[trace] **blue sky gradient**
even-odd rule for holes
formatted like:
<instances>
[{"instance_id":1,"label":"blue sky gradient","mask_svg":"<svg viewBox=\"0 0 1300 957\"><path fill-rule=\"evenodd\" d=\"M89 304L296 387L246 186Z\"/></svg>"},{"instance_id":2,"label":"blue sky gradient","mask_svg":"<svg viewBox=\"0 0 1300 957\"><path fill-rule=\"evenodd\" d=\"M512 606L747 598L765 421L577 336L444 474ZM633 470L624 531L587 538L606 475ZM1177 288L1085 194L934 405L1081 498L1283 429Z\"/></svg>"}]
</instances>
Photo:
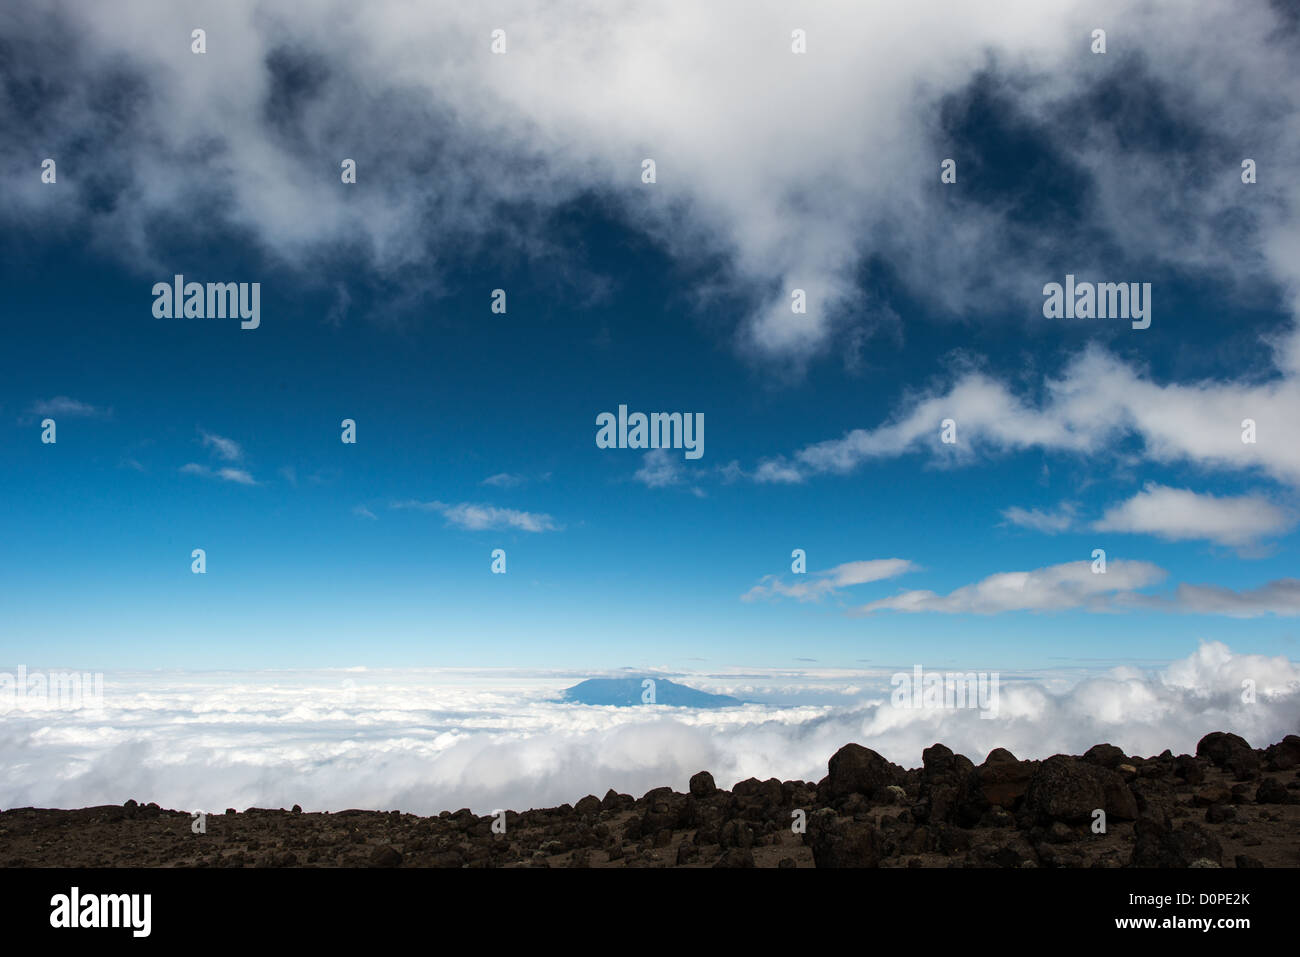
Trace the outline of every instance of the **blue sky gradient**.
<instances>
[{"instance_id":1,"label":"blue sky gradient","mask_svg":"<svg viewBox=\"0 0 1300 957\"><path fill-rule=\"evenodd\" d=\"M825 241L844 255L834 295L817 302L830 328L784 350L763 347L754 317L800 282L794 267L756 276L743 222L730 234L711 219L706 175L686 184L690 154L648 141L614 154L627 182L580 181L552 161L570 196L504 196L499 217L470 241L423 206L423 242L386 265L368 242L325 235L304 253L238 198L241 187L163 150L153 160L208 204L165 212L131 188L151 144L132 123L164 97L141 65L102 85L100 60L74 60L49 112L66 117L97 102L125 131L88 120L78 137L12 105L5 176L38 183L40 158L59 155L60 182L10 200L0 259L5 341L0 378L0 661L98 669L500 665L566 669L952 665L990 670L1185 657L1203 640L1226 641L1237 653L1298 656L1295 605L1271 606L1250 617L1135 608L849 614L851 609L916 588L945 594L993 575L1091 559L1155 563L1169 576L1137 593L1171 596L1179 583L1246 590L1293 579L1300 564L1294 520L1245 544L1086 527L1152 483L1205 496L1246 496L1294 512L1296 487L1273 470L1153 454L1150 438L1124 434L1102 450L1006 449L975 441L957 462L921 446L793 483L755 480L761 463L900 418L973 368L1033 404L1085 349L1099 347L1156 384L1262 383L1282 377L1271 342L1294 335L1295 276L1284 266L1279 228L1294 225L1295 177L1274 101L1185 103L1159 50L1094 55L1062 25L1064 54L1050 62L1071 83L1045 111L1014 58L1000 53L933 88L900 123L922 130L903 188L926 198L896 242L872 195L836 191L845 166L873 161L808 137L832 155L821 178L792 176L761 190L791 222L788 245L814 247L822 206L861 206L847 233ZM270 43L250 130L316 174L310 188L337 192L344 213L385 189L412 197L467 156L497 169L548 161L519 125L485 153L438 118L467 106L452 92L432 94L428 126L404 154L397 145L412 91L389 88L391 113L366 117L336 90L350 63L304 39ZM628 409L704 413L705 456L693 462L673 451L671 483L647 482L643 452L596 448L596 415ZM1044 320L1040 288L1067 275L1154 284L1154 323L1142 332L1119 320ZM234 320L154 319L150 287L178 272L195 281L262 282L261 328L243 332ZM858 560L907 559L917 567L903 576L840 588L819 601L741 599L769 574L789 582L793 548L805 549L812 574ZM1114 223L1104 197L1134 171L1097 165L1071 126L1088 126L1136 170L1173 170L1149 201L1167 234ZM405 502L469 503L549 517L549 531L466 527ZM1053 510L1072 502L1077 526L1053 535L1008 521L1009 508ZM1290 21L1262 4L1228 42L1229 52ZM68 11L50 27L27 18L16 33L64 30L112 48L104 25L83 26ZM58 444L41 444L39 404L65 396L91 411L57 416ZM1261 122L1250 144L1217 122L1237 108ZM562 152L601 165L580 132L559 128ZM661 184L636 183L642 152L661 156ZM1268 174L1249 187L1238 182L1240 156L1253 154ZM41 71L17 53L7 68L12 90ZM338 183L339 155L360 155L357 185ZM191 63L153 40L132 54ZM958 184L940 183L939 162L959 156ZM1284 29L1259 71L1295 45ZM492 289L508 290L508 314L491 314ZM207 574L190 574L191 549L207 550ZM507 550L508 574L490 574L492 549ZM321 113L333 120L329 138L304 128ZM242 452L224 459L208 435L234 441ZM357 421L357 445L339 442L343 418ZM945 265L951 239L975 259ZM219 113L191 132L221 138ZM393 142L367 141L391 114ZM241 468L253 485L202 472ZM143 225L113 241L118 216ZM442 144L418 165L424 135ZM1297 97L1294 75L1275 96ZM314 231L310 211L293 228Z\"/></svg>"}]
</instances>

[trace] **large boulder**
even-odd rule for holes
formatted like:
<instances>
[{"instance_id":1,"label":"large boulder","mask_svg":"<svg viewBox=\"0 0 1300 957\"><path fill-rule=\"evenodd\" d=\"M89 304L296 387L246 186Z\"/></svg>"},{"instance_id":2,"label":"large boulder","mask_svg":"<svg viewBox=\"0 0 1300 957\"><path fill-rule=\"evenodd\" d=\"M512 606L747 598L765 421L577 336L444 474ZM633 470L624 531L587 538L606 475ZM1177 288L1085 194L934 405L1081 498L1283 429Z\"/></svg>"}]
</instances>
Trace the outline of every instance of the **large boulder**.
<instances>
[{"instance_id":1,"label":"large boulder","mask_svg":"<svg viewBox=\"0 0 1300 957\"><path fill-rule=\"evenodd\" d=\"M971 779L975 769L971 761L962 755L955 754L946 746L937 743L923 751L923 763L918 792L918 801L913 810L917 820L923 823L938 824L952 821L970 827L978 821L982 808L971 806Z\"/></svg>"},{"instance_id":2,"label":"large boulder","mask_svg":"<svg viewBox=\"0 0 1300 957\"><path fill-rule=\"evenodd\" d=\"M1026 808L1039 823L1047 824L1055 820L1070 823L1084 823L1091 819L1094 809L1104 806L1104 794L1101 784L1092 772L1092 768L1069 756L1056 755L1043 761L1033 775L1026 791L1025 800Z\"/></svg>"},{"instance_id":3,"label":"large boulder","mask_svg":"<svg viewBox=\"0 0 1300 957\"><path fill-rule=\"evenodd\" d=\"M735 847L724 850L713 866L715 868L752 868L756 867L752 851L747 848L740 848Z\"/></svg>"},{"instance_id":4,"label":"large boulder","mask_svg":"<svg viewBox=\"0 0 1300 957\"><path fill-rule=\"evenodd\" d=\"M1136 798L1123 775L1116 771L1104 768L1094 768L1093 772L1102 785L1104 801L1103 806L1109 820L1133 821L1139 817L1139 810Z\"/></svg>"},{"instance_id":5,"label":"large boulder","mask_svg":"<svg viewBox=\"0 0 1300 957\"><path fill-rule=\"evenodd\" d=\"M689 818L690 797L679 794L666 787L660 787L649 792L636 804L644 809L641 824L641 835L654 835L663 829L673 830L686 825Z\"/></svg>"},{"instance_id":6,"label":"large boulder","mask_svg":"<svg viewBox=\"0 0 1300 957\"><path fill-rule=\"evenodd\" d=\"M755 836L753 830L742 819L733 819L724 823L719 832L719 845L725 848L730 847L749 848L755 845Z\"/></svg>"},{"instance_id":7,"label":"large boulder","mask_svg":"<svg viewBox=\"0 0 1300 957\"><path fill-rule=\"evenodd\" d=\"M856 744L847 744L836 752L828 763L828 776L819 786L819 800L826 802L834 801L856 793L870 797L884 791L890 784L903 784L906 773L899 767L889 762L876 752Z\"/></svg>"},{"instance_id":8,"label":"large boulder","mask_svg":"<svg viewBox=\"0 0 1300 957\"><path fill-rule=\"evenodd\" d=\"M1264 758L1266 768L1271 771L1283 771L1290 770L1300 767L1300 736L1294 735L1287 735L1282 741L1272 745L1265 749Z\"/></svg>"},{"instance_id":9,"label":"large boulder","mask_svg":"<svg viewBox=\"0 0 1300 957\"><path fill-rule=\"evenodd\" d=\"M701 771L691 777L689 783L689 793L696 798L704 798L712 795L718 790L713 777L709 771Z\"/></svg>"},{"instance_id":10,"label":"large boulder","mask_svg":"<svg viewBox=\"0 0 1300 957\"><path fill-rule=\"evenodd\" d=\"M1190 755L1180 755L1174 759L1173 770L1175 777L1180 778L1190 785L1194 786L1199 784L1204 780L1205 774L1202 764L1198 759Z\"/></svg>"},{"instance_id":11,"label":"large boulder","mask_svg":"<svg viewBox=\"0 0 1300 957\"><path fill-rule=\"evenodd\" d=\"M878 867L884 852L884 842L881 832L870 824L841 819L836 819L833 823L817 828L810 842L816 867L825 868Z\"/></svg>"},{"instance_id":12,"label":"large boulder","mask_svg":"<svg viewBox=\"0 0 1300 957\"><path fill-rule=\"evenodd\" d=\"M1259 804L1291 804L1300 803L1300 799L1286 788L1281 782L1274 778L1265 778L1256 789L1255 801Z\"/></svg>"},{"instance_id":13,"label":"large boulder","mask_svg":"<svg viewBox=\"0 0 1300 957\"><path fill-rule=\"evenodd\" d=\"M402 865L403 855L391 846L382 845L375 847L368 860L369 866L376 868L392 868Z\"/></svg>"},{"instance_id":14,"label":"large boulder","mask_svg":"<svg viewBox=\"0 0 1300 957\"><path fill-rule=\"evenodd\" d=\"M1083 756L1083 761L1106 768L1115 769L1120 765L1128 762L1128 758L1122 750L1108 743L1094 745Z\"/></svg>"},{"instance_id":15,"label":"large boulder","mask_svg":"<svg viewBox=\"0 0 1300 957\"><path fill-rule=\"evenodd\" d=\"M1198 862L1207 860L1219 867L1222 863L1222 847L1212 834L1196 823L1187 822L1174 830L1151 818L1142 818L1135 827L1135 842L1130 861L1131 867L1150 867L1187 868Z\"/></svg>"},{"instance_id":16,"label":"large boulder","mask_svg":"<svg viewBox=\"0 0 1300 957\"><path fill-rule=\"evenodd\" d=\"M755 778L749 778L736 784L732 791L733 795L744 803L768 807L779 805L783 802L783 794L782 783L777 778L771 778L765 781L761 781Z\"/></svg>"},{"instance_id":17,"label":"large boulder","mask_svg":"<svg viewBox=\"0 0 1300 957\"><path fill-rule=\"evenodd\" d=\"M1056 755L1042 762L1032 776L1024 798L1024 807L1036 822L1045 825L1057 820L1071 825L1090 822L1096 809L1103 809L1109 819L1132 820L1138 817L1137 801L1120 774L1108 769L1085 763L1071 756Z\"/></svg>"},{"instance_id":18,"label":"large boulder","mask_svg":"<svg viewBox=\"0 0 1300 957\"><path fill-rule=\"evenodd\" d=\"M1030 780L1038 766L1038 762L1020 761L1002 749L997 749L989 755L984 764L977 768L973 777L973 789L990 806L999 806L1010 812L1017 807L1027 792Z\"/></svg>"},{"instance_id":19,"label":"large boulder","mask_svg":"<svg viewBox=\"0 0 1300 957\"><path fill-rule=\"evenodd\" d=\"M1231 772L1239 780L1248 780L1258 775L1260 764L1259 756L1244 739L1235 734L1223 732L1212 732L1204 737L1197 743L1196 756L1206 758L1217 767Z\"/></svg>"}]
</instances>

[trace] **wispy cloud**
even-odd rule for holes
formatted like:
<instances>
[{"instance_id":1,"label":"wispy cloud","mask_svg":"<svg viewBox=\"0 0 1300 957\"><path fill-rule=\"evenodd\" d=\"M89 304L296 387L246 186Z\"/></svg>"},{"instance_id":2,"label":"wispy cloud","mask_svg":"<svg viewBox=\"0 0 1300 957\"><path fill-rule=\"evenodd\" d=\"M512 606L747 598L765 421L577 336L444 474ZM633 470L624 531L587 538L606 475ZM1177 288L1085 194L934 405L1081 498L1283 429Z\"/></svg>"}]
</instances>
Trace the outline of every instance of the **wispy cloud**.
<instances>
[{"instance_id":1,"label":"wispy cloud","mask_svg":"<svg viewBox=\"0 0 1300 957\"><path fill-rule=\"evenodd\" d=\"M447 520L448 524L470 530L514 529L529 532L540 532L560 530L561 528L549 514L531 512L472 503L449 504L436 501L422 502L413 500L392 503L393 509L409 509L439 513Z\"/></svg>"},{"instance_id":2,"label":"wispy cloud","mask_svg":"<svg viewBox=\"0 0 1300 957\"><path fill-rule=\"evenodd\" d=\"M211 449L219 458L228 461L241 461L244 455L243 449L235 440L201 430L201 439L203 447Z\"/></svg>"},{"instance_id":3,"label":"wispy cloud","mask_svg":"<svg viewBox=\"0 0 1300 957\"><path fill-rule=\"evenodd\" d=\"M501 472L490 476L483 480L480 484L491 487L503 489L517 488L536 482L546 482L550 480L552 473L548 471L539 474L531 475L520 473Z\"/></svg>"},{"instance_id":4,"label":"wispy cloud","mask_svg":"<svg viewBox=\"0 0 1300 957\"><path fill-rule=\"evenodd\" d=\"M184 474L190 474L208 478L212 478L243 485L254 486L259 484L249 472L243 469L228 467L214 469L208 466L196 463L188 463L180 468L180 472Z\"/></svg>"},{"instance_id":5,"label":"wispy cloud","mask_svg":"<svg viewBox=\"0 0 1300 957\"><path fill-rule=\"evenodd\" d=\"M650 488L661 488L680 484L684 479L685 471L679 456L675 456L665 449L657 449L648 452L643 456L642 465L634 474L635 479Z\"/></svg>"},{"instance_id":6,"label":"wispy cloud","mask_svg":"<svg viewBox=\"0 0 1300 957\"><path fill-rule=\"evenodd\" d=\"M1252 618L1268 616L1291 617L1300 616L1300 579L1287 578L1272 581L1254 589L1238 590L1216 585L1180 584L1172 597L1142 595L1134 597L1127 603L1150 609L1183 613L1221 615L1236 618Z\"/></svg>"},{"instance_id":7,"label":"wispy cloud","mask_svg":"<svg viewBox=\"0 0 1300 957\"><path fill-rule=\"evenodd\" d=\"M1087 606L1098 607L1098 600L1152 585L1164 580L1168 573L1149 562L1117 560L1109 563L1104 573L1094 573L1091 561L1080 561L1060 564L1035 570L997 573L973 584L961 587L946 595L940 595L932 591L915 590L869 603L856 610L856 614L867 615L882 611L911 612L936 612L948 614L995 614L1012 611L1056 611Z\"/></svg>"},{"instance_id":8,"label":"wispy cloud","mask_svg":"<svg viewBox=\"0 0 1300 957\"><path fill-rule=\"evenodd\" d=\"M1140 591L1163 582L1169 573L1150 562L1119 560L1109 562L1104 573L1094 572L1091 561L1064 563L1034 570L997 573L944 595L919 589L874 601L853 610L854 615L868 615L889 610L893 612L991 615L1020 611L1049 612L1079 609L1095 612L1114 612L1141 609L1174 613L1219 615L1242 618L1300 615L1300 578L1277 579L1255 589L1237 590L1217 585L1179 584L1171 594L1156 594Z\"/></svg>"},{"instance_id":9,"label":"wispy cloud","mask_svg":"<svg viewBox=\"0 0 1300 957\"><path fill-rule=\"evenodd\" d=\"M1008 522L1014 525L1049 534L1055 534L1069 530L1074 525L1076 507L1069 503L1064 503L1055 511L1046 511L1038 509L1026 509L1016 506L1004 510L1001 515Z\"/></svg>"},{"instance_id":10,"label":"wispy cloud","mask_svg":"<svg viewBox=\"0 0 1300 957\"><path fill-rule=\"evenodd\" d=\"M767 575L740 598L744 601L754 601L767 598L786 597L802 601L818 601L844 588L896 577L916 570L917 566L909 560L893 558L848 562L827 570L813 573L805 578L799 578L788 584L776 575Z\"/></svg>"},{"instance_id":11,"label":"wispy cloud","mask_svg":"<svg viewBox=\"0 0 1300 957\"><path fill-rule=\"evenodd\" d=\"M28 415L41 417L66 418L109 418L112 413L112 409L99 407L65 396L57 396L52 398L37 400L30 405Z\"/></svg>"}]
</instances>

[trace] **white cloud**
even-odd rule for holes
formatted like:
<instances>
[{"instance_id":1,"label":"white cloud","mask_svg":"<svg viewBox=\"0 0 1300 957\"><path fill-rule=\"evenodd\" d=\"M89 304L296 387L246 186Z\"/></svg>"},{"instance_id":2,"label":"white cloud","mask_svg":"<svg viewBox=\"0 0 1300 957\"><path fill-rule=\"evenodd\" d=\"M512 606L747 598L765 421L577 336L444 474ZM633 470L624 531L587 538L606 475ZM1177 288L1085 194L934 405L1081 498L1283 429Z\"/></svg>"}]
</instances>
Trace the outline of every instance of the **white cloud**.
<instances>
[{"instance_id":1,"label":"white cloud","mask_svg":"<svg viewBox=\"0 0 1300 957\"><path fill-rule=\"evenodd\" d=\"M804 474L796 467L778 460L768 460L760 463L755 470L754 481L765 484L798 484L804 482Z\"/></svg>"},{"instance_id":2,"label":"white cloud","mask_svg":"<svg viewBox=\"0 0 1300 957\"><path fill-rule=\"evenodd\" d=\"M1133 596L1131 603L1145 607L1189 613L1222 615L1239 618L1250 618L1271 615L1289 617L1300 616L1300 579L1288 578L1273 581L1254 589L1237 590L1215 585L1180 584L1172 598L1156 596Z\"/></svg>"},{"instance_id":3,"label":"white cloud","mask_svg":"<svg viewBox=\"0 0 1300 957\"><path fill-rule=\"evenodd\" d=\"M449 524L473 531L510 528L528 532L541 532L557 530L561 528L549 514L536 513L472 503L449 504L436 501L424 502L411 500L393 503L392 509L410 509L441 513Z\"/></svg>"},{"instance_id":4,"label":"white cloud","mask_svg":"<svg viewBox=\"0 0 1300 957\"><path fill-rule=\"evenodd\" d=\"M105 418L111 416L111 410L102 408L65 396L57 396L49 399L35 400L29 410L29 414L43 417L47 416L56 418Z\"/></svg>"},{"instance_id":5,"label":"white cloud","mask_svg":"<svg viewBox=\"0 0 1300 957\"><path fill-rule=\"evenodd\" d=\"M1016 506L1004 510L1001 515L1011 524L1048 534L1055 534L1069 530L1075 522L1075 507L1069 503L1064 503L1055 511L1046 511L1038 509L1026 509Z\"/></svg>"},{"instance_id":6,"label":"white cloud","mask_svg":"<svg viewBox=\"0 0 1300 957\"><path fill-rule=\"evenodd\" d=\"M830 756L848 741L861 743L908 767L919 767L921 750L938 740L978 761L995 747L1006 747L1022 758L1040 758L1108 741L1131 753L1192 752L1199 737L1213 730L1233 731L1259 747L1294 732L1300 713L1300 668L1281 657L1235 654L1222 644L1208 642L1186 658L1154 671L1123 667L1080 673L1001 673L999 715L990 720L969 709L908 709L889 706L889 672L748 672L744 678L678 676L683 683L725 693L755 687L784 702L708 711L567 705L552 699L575 678L424 670L107 675L102 711L12 711L0 740L0 806L78 807L140 800L182 810L302 806L308 810L360 807L430 813L467 806L477 811L553 806L612 788L637 795L662 784L685 790L690 774L707 768L724 788L750 776L819 781ZM1256 683L1256 703L1241 702L1241 682L1248 677ZM862 688L851 701L833 692ZM998 670L993 663L975 663L974 670Z\"/></svg>"},{"instance_id":7,"label":"white cloud","mask_svg":"<svg viewBox=\"0 0 1300 957\"><path fill-rule=\"evenodd\" d=\"M874 601L856 610L860 614L870 614L880 611L994 614L1011 611L1056 611L1083 607L1102 608L1116 593L1125 593L1161 582L1167 573L1153 564L1139 561L1117 560L1108 563L1105 573L1094 573L1090 561L1070 562L1030 571L997 573L975 583L961 587L946 595L917 590Z\"/></svg>"},{"instance_id":8,"label":"white cloud","mask_svg":"<svg viewBox=\"0 0 1300 957\"><path fill-rule=\"evenodd\" d=\"M683 481L685 471L678 456L675 456L665 449L658 449L645 453L641 467L634 474L635 479L651 488L660 488L678 484Z\"/></svg>"},{"instance_id":9,"label":"white cloud","mask_svg":"<svg viewBox=\"0 0 1300 957\"><path fill-rule=\"evenodd\" d=\"M488 477L480 484L501 488L509 488L518 486L527 483L526 476L508 473L499 473Z\"/></svg>"},{"instance_id":10,"label":"white cloud","mask_svg":"<svg viewBox=\"0 0 1300 957\"><path fill-rule=\"evenodd\" d=\"M950 387L920 396L884 424L804 447L790 460L773 458L759 467L792 481L819 473L848 473L872 460L925 451L942 461L963 462L979 454L1036 449L1093 456L1112 454L1125 438L1141 439L1143 459L1164 463L1188 463L1205 468L1260 473L1300 487L1300 419L1293 411L1300 407L1300 365L1291 366L1293 354L1300 355L1300 331L1294 330L1276 344L1273 355L1278 375L1267 381L1160 384L1099 347L1090 346L1067 365L1061 377L1044 380L1040 401L1015 395L1007 385L977 371L962 373ZM940 424L947 417L956 420L956 444L941 442ZM1257 442L1242 442L1242 422L1247 417L1257 422Z\"/></svg>"},{"instance_id":11,"label":"white cloud","mask_svg":"<svg viewBox=\"0 0 1300 957\"><path fill-rule=\"evenodd\" d=\"M180 473L197 475L202 477L219 479L225 481L248 486L254 486L259 484L249 472L243 469L224 467L215 470L205 465L194 463L188 463L179 469Z\"/></svg>"},{"instance_id":12,"label":"white cloud","mask_svg":"<svg viewBox=\"0 0 1300 957\"><path fill-rule=\"evenodd\" d=\"M216 473L218 477L226 481L247 485L254 485L258 484L251 474L244 469L230 468L219 468Z\"/></svg>"},{"instance_id":13,"label":"white cloud","mask_svg":"<svg viewBox=\"0 0 1300 957\"><path fill-rule=\"evenodd\" d=\"M892 558L890 559L864 560L845 563L828 570L814 573L806 578L797 578L792 584L786 584L779 576L767 575L741 597L744 602L776 597L790 597L802 601L817 601L846 587L892 578L916 570L916 566L909 560Z\"/></svg>"},{"instance_id":14,"label":"white cloud","mask_svg":"<svg viewBox=\"0 0 1300 957\"><path fill-rule=\"evenodd\" d=\"M239 443L234 440L201 430L201 439L203 447L210 448L220 458L227 461L238 461L242 459L244 454L243 450Z\"/></svg>"},{"instance_id":15,"label":"white cloud","mask_svg":"<svg viewBox=\"0 0 1300 957\"><path fill-rule=\"evenodd\" d=\"M1142 492L1111 508L1091 526L1094 530L1149 534L1173 541L1202 539L1228 546L1246 546L1265 538L1284 534L1296 524L1295 516L1265 499L1252 496L1222 497L1148 483Z\"/></svg>"},{"instance_id":16,"label":"white cloud","mask_svg":"<svg viewBox=\"0 0 1300 957\"><path fill-rule=\"evenodd\" d=\"M884 611L915 613L972 614L988 615L1020 611L1050 612L1077 609L1099 612L1141 609L1180 613L1210 614L1245 618L1269 615L1300 616L1300 579L1278 579L1254 589L1240 591L1216 585L1178 584L1173 594L1146 594L1140 590L1163 582L1168 572L1149 562L1126 560L1108 561L1105 572L1093 572L1093 562L1081 561L1060 564L1034 570L997 573L943 595L927 590L911 590L855 608L853 614L868 615ZM810 589L786 592L802 598L819 597L815 582ZM763 585L751 590L748 598L773 586Z\"/></svg>"},{"instance_id":17,"label":"white cloud","mask_svg":"<svg viewBox=\"0 0 1300 957\"><path fill-rule=\"evenodd\" d=\"M9 167L28 162L25 143L44 142L52 156L71 154L82 139L92 144L102 178L61 176L68 201L54 208L38 178L15 183L2 209L7 219L34 222L93 210L93 234L139 263L167 264L150 224L177 208L208 208L214 223L244 232L303 274L341 244L383 276L438 289L433 262L500 240L498 210L517 210L510 232L526 255L559 258L538 229L555 209L593 189L682 262L698 262L702 250L722 255L733 273L715 292L749 300L737 313L734 341L745 352L800 361L881 320L856 289L857 268L868 256L886 261L910 293L956 313L1034 300L1066 252L1083 270L1104 257L1080 248L1079 236L1097 235L1126 262L1171 262L1232 281L1297 273L1292 211L1300 205L1300 133L1276 118L1295 113L1300 92L1275 78L1289 75L1295 50L1272 4L1154 3L915 2L905 6L838 0L799 11L810 52L791 55L789 5L774 0L673 1L646 6L570 0L553 9L517 0L493 7L510 40L506 56L492 56L484 18L472 4L373 0L362 15L328 3L277 16L258 0L231 0L208 12L211 42L201 64L182 41L194 26L183 7L128 0L112 4L19 5L9 28L17 49L9 67L18 86L45 69L40 50L62 49L61 83L0 147ZM955 203L937 180L946 144L939 117L980 82L1025 127L1059 149L1089 193L1073 229L1025 227L1010 198ZM1230 163L1218 177L1170 161L1169 153L1132 142L1122 124L1079 116L1097 85L1116 77L1158 96L1169 119L1213 131L1212 143L1244 144L1267 161L1271 201L1240 214L1242 188ZM1089 32L1101 20L1122 40L1105 57L1088 57ZM340 189L336 164L343 155L358 159L362 188ZM105 101L110 80L140 87L128 104ZM639 161L649 155L658 162L658 183L642 187ZM129 202L93 203L105 179ZM805 288L810 310L792 315L789 294ZM333 157L335 176L322 175L321 157ZM1222 242L1224 221L1235 224L1231 243ZM961 156L959 184L973 167Z\"/></svg>"}]
</instances>

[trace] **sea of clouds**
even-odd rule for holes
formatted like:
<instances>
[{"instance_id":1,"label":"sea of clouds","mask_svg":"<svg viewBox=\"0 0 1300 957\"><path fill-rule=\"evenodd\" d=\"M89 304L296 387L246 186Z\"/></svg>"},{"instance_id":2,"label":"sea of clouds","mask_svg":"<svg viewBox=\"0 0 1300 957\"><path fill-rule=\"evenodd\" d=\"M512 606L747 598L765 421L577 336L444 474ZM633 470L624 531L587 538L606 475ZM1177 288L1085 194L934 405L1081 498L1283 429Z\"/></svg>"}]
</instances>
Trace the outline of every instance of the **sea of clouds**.
<instances>
[{"instance_id":1,"label":"sea of clouds","mask_svg":"<svg viewBox=\"0 0 1300 957\"><path fill-rule=\"evenodd\" d=\"M1066 668L1049 672L1002 674L997 718L981 718L977 710L917 710L892 706L890 672L813 670L673 675L674 681L745 699L745 705L713 710L654 707L616 708L562 703L558 693L586 675L435 669L221 673L128 673L106 675L102 709L14 708L0 716L0 809L23 806L76 807L137 800L185 810L301 806L306 810L395 809L425 814L468 806L478 812L553 806L612 788L637 795L661 784L684 790L691 773L708 768L723 788L747 777L820 780L829 756L847 742L859 742L906 766L918 766L922 749L939 740L979 763L992 747L1008 747L1020 758L1039 758L1108 741L1130 753L1191 752L1202 734L1230 729L1260 747L1300 730L1300 666L1284 657L1235 654L1222 643L1204 643L1189 657L1156 667ZM1254 702L1242 700L1245 681L1254 682Z\"/></svg>"}]
</instances>

